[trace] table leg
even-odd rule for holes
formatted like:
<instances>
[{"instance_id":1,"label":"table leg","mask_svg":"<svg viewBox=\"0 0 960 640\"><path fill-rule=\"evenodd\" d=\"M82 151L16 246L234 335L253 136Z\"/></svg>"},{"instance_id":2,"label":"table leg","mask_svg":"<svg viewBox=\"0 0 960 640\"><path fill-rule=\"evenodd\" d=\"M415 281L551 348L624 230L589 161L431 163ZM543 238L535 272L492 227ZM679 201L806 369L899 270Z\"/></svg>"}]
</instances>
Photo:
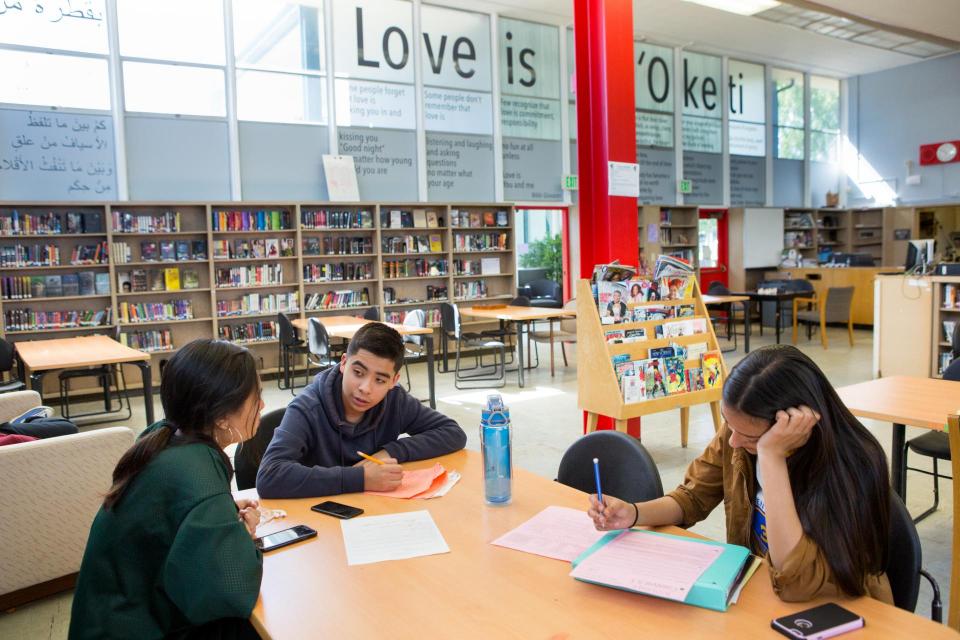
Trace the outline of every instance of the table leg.
<instances>
[{"instance_id":1,"label":"table leg","mask_svg":"<svg viewBox=\"0 0 960 640\"><path fill-rule=\"evenodd\" d=\"M523 336L524 328L527 323L519 321L517 323L517 335L518 341L517 345L518 361L518 384L521 389L524 385L524 368L523 345Z\"/></svg>"},{"instance_id":2,"label":"table leg","mask_svg":"<svg viewBox=\"0 0 960 640\"><path fill-rule=\"evenodd\" d=\"M751 320L750 316L751 312L751 305L749 300L743 301L744 315L744 353L749 353L750 349Z\"/></svg>"},{"instance_id":3,"label":"table leg","mask_svg":"<svg viewBox=\"0 0 960 640\"><path fill-rule=\"evenodd\" d=\"M550 372L551 378L555 376L554 359L554 318L548 319L549 326L550 348Z\"/></svg>"},{"instance_id":4,"label":"table leg","mask_svg":"<svg viewBox=\"0 0 960 640\"><path fill-rule=\"evenodd\" d=\"M775 324L775 328L776 344L780 345L781 326L781 322L782 306L780 300L777 300L776 303Z\"/></svg>"},{"instance_id":5,"label":"table leg","mask_svg":"<svg viewBox=\"0 0 960 640\"><path fill-rule=\"evenodd\" d=\"M441 343L440 347L441 351L441 365L439 368L440 372L445 373L449 372L448 361L448 341L445 334L441 329L440 333Z\"/></svg>"},{"instance_id":6,"label":"table leg","mask_svg":"<svg viewBox=\"0 0 960 640\"><path fill-rule=\"evenodd\" d=\"M429 394L429 404L432 409L436 409L435 381L434 360L434 351L433 334L424 335L424 340L427 351L428 382Z\"/></svg>"},{"instance_id":7,"label":"table leg","mask_svg":"<svg viewBox=\"0 0 960 640\"><path fill-rule=\"evenodd\" d=\"M147 426L152 425L155 421L155 417L153 400L152 381L152 369L150 360L138 361L134 363L141 371Z\"/></svg>"},{"instance_id":8,"label":"table leg","mask_svg":"<svg viewBox=\"0 0 960 640\"><path fill-rule=\"evenodd\" d=\"M892 488L901 498L905 500L905 476L902 469L903 459L903 450L905 442L905 425L894 423L893 425L891 459L891 484Z\"/></svg>"},{"instance_id":9,"label":"table leg","mask_svg":"<svg viewBox=\"0 0 960 640\"><path fill-rule=\"evenodd\" d=\"M43 402L43 379L47 371L38 371L36 372L31 372L30 379L30 383L31 389L37 392L40 396L41 405Z\"/></svg>"}]
</instances>

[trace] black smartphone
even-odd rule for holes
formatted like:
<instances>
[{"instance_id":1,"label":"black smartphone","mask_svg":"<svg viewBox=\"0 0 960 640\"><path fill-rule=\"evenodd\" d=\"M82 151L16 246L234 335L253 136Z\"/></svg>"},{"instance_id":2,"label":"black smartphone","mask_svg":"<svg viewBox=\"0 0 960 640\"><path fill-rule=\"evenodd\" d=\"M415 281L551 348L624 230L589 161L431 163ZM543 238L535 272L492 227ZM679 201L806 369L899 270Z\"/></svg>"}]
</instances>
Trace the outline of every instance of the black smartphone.
<instances>
[{"instance_id":1,"label":"black smartphone","mask_svg":"<svg viewBox=\"0 0 960 640\"><path fill-rule=\"evenodd\" d=\"M355 507L332 501L326 501L311 507L311 510L338 518L343 519L350 519L363 513L362 509Z\"/></svg>"},{"instance_id":2,"label":"black smartphone","mask_svg":"<svg viewBox=\"0 0 960 640\"><path fill-rule=\"evenodd\" d=\"M265 552L269 551L293 544L300 541L317 536L317 531L305 525L299 525L269 534L256 539L255 542L258 548Z\"/></svg>"},{"instance_id":3,"label":"black smartphone","mask_svg":"<svg viewBox=\"0 0 960 640\"><path fill-rule=\"evenodd\" d=\"M804 640L820 640L838 635L861 628L865 625L864 618L834 603L828 603L775 619L771 621L771 628L788 637Z\"/></svg>"}]
</instances>

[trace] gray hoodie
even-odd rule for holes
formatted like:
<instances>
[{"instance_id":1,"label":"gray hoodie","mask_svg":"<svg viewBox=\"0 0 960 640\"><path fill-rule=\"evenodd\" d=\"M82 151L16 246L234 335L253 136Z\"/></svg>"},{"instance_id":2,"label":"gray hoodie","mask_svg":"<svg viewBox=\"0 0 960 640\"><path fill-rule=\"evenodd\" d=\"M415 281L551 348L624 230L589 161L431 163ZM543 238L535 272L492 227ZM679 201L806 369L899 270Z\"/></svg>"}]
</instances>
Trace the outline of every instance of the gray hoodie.
<instances>
[{"instance_id":1,"label":"gray hoodie","mask_svg":"<svg viewBox=\"0 0 960 640\"><path fill-rule=\"evenodd\" d=\"M358 424L345 422L342 396L342 375L336 366L318 375L289 405L262 459L257 476L256 487L261 498L302 498L364 491L364 468L351 466L362 459L356 451L372 454L383 449L400 462L436 457L462 449L466 443L466 434L454 420L424 405L399 386L392 388L380 403L365 412ZM397 439L403 433L409 434L409 438Z\"/></svg>"}]
</instances>

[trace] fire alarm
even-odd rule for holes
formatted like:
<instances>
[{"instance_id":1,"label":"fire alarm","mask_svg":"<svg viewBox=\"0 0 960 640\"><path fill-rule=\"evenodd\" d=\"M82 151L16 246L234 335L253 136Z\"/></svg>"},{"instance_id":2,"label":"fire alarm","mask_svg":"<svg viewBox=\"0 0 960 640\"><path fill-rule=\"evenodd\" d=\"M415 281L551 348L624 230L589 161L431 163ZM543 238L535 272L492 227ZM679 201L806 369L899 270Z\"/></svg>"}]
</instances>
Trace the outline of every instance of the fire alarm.
<instances>
[{"instance_id":1,"label":"fire alarm","mask_svg":"<svg viewBox=\"0 0 960 640\"><path fill-rule=\"evenodd\" d=\"M920 145L920 165L928 165L952 163L960 161L960 140Z\"/></svg>"}]
</instances>

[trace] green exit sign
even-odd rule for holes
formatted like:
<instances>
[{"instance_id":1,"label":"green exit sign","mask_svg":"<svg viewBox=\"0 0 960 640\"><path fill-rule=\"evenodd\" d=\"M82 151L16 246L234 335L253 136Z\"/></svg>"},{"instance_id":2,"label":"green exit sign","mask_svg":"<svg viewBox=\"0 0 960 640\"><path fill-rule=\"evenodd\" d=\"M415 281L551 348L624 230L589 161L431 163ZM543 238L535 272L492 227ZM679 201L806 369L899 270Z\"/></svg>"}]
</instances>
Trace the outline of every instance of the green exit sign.
<instances>
[{"instance_id":1,"label":"green exit sign","mask_svg":"<svg viewBox=\"0 0 960 640\"><path fill-rule=\"evenodd\" d=\"M688 179L683 179L679 181L679 190L681 194L688 194L692 193L692 181Z\"/></svg>"},{"instance_id":2,"label":"green exit sign","mask_svg":"<svg viewBox=\"0 0 960 640\"><path fill-rule=\"evenodd\" d=\"M578 175L565 175L563 181L563 186L564 190L574 191L578 189Z\"/></svg>"}]
</instances>

